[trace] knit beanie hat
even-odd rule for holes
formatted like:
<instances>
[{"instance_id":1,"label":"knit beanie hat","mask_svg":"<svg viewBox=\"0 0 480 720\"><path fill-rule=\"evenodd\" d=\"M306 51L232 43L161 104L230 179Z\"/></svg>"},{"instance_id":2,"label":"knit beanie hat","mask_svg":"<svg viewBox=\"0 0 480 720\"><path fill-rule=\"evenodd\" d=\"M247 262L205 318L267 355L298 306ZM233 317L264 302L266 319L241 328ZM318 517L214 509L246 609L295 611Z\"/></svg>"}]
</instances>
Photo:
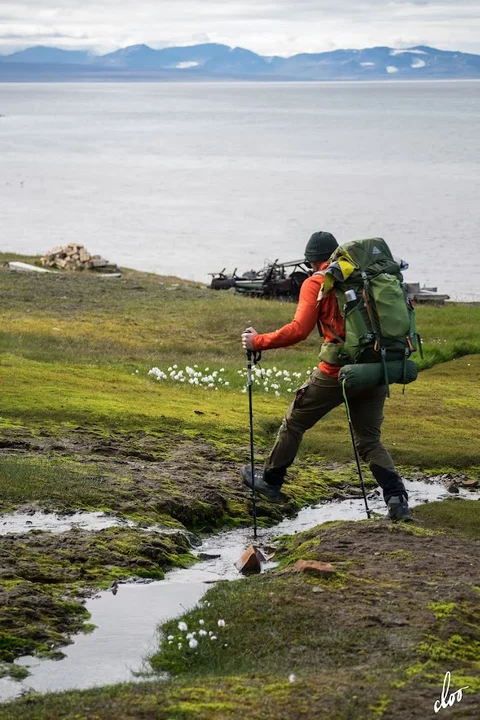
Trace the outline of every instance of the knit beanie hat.
<instances>
[{"instance_id":1,"label":"knit beanie hat","mask_svg":"<svg viewBox=\"0 0 480 720\"><path fill-rule=\"evenodd\" d=\"M319 262L326 261L338 246L337 240L335 238L330 232L320 231L312 234L305 248L305 260L310 261Z\"/></svg>"}]
</instances>

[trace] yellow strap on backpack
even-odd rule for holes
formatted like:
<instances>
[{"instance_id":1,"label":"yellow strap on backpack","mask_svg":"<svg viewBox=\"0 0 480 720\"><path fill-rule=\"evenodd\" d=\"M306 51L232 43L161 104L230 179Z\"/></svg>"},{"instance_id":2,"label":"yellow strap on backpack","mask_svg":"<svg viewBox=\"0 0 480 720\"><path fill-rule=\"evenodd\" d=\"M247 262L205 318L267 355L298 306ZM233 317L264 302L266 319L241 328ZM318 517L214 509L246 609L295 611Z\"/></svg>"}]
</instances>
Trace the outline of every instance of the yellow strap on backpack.
<instances>
[{"instance_id":1,"label":"yellow strap on backpack","mask_svg":"<svg viewBox=\"0 0 480 720\"><path fill-rule=\"evenodd\" d=\"M336 257L334 261L329 266L325 272L324 278L324 282L319 292L317 301L320 301L324 295L332 290L336 281L343 282L353 273L357 266L347 251L340 247L335 253Z\"/></svg>"}]
</instances>

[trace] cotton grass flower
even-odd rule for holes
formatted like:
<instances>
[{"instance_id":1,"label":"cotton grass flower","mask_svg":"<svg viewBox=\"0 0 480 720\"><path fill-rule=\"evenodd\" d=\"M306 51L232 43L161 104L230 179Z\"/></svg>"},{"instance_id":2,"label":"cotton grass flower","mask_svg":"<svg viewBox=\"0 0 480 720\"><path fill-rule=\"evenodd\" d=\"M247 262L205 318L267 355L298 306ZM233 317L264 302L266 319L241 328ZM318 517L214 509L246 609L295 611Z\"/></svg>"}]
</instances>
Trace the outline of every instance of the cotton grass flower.
<instances>
[{"instance_id":1,"label":"cotton grass flower","mask_svg":"<svg viewBox=\"0 0 480 720\"><path fill-rule=\"evenodd\" d=\"M247 393L248 387L247 380L248 374L246 369L231 370L231 375L225 375L225 368L214 369L207 367L199 371L197 363L192 366L186 364L183 369L177 363L168 367L167 372L157 367L151 368L147 374L157 381L169 384L188 385L192 387L200 387L207 391L217 391L222 388L228 391L234 390L243 394ZM277 398L295 391L294 385L299 385L301 380L304 376L302 372L296 371L281 370L275 366L264 370L256 366L252 370L252 382L256 393L260 392L269 393ZM309 376L313 370L309 369L305 371L305 375ZM235 380L234 371L240 380Z\"/></svg>"},{"instance_id":2,"label":"cotton grass flower","mask_svg":"<svg viewBox=\"0 0 480 720\"><path fill-rule=\"evenodd\" d=\"M187 624L183 621L180 621L178 624L178 629L182 632L188 632L188 628Z\"/></svg>"},{"instance_id":3,"label":"cotton grass flower","mask_svg":"<svg viewBox=\"0 0 480 720\"><path fill-rule=\"evenodd\" d=\"M217 623L218 627L225 627L226 624L224 620L223 619L219 619Z\"/></svg>"},{"instance_id":4,"label":"cotton grass flower","mask_svg":"<svg viewBox=\"0 0 480 720\"><path fill-rule=\"evenodd\" d=\"M198 641L194 638L193 638L189 640L189 647L193 649L197 648L198 646Z\"/></svg>"}]
</instances>

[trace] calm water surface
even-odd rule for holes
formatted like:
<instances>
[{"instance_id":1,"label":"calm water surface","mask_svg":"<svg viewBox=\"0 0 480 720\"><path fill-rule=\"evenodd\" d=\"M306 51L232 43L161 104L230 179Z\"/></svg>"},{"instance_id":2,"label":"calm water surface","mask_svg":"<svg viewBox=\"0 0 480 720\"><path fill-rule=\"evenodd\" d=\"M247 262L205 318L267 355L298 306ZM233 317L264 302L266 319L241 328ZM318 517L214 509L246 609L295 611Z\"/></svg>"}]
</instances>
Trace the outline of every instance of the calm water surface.
<instances>
[{"instance_id":1,"label":"calm water surface","mask_svg":"<svg viewBox=\"0 0 480 720\"><path fill-rule=\"evenodd\" d=\"M480 299L480 270L478 232L480 221L480 81L422 83L263 83L167 84L142 83L52 84L0 84L0 180L1 250L40 254L56 244L75 241L121 265L206 281L209 271L260 268L266 258L286 260L300 258L311 231L328 228L340 240L380 235L386 238L395 253L411 262L405 279L433 285L459 299Z\"/></svg>"}]
</instances>

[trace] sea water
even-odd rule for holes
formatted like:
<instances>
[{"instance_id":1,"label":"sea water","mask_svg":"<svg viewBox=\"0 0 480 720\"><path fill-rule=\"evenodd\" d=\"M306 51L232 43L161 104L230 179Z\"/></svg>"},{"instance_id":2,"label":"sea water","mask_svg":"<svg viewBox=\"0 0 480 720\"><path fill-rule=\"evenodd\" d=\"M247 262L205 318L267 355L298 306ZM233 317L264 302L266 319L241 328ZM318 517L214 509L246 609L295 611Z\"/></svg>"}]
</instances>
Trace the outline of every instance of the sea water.
<instances>
[{"instance_id":1,"label":"sea water","mask_svg":"<svg viewBox=\"0 0 480 720\"><path fill-rule=\"evenodd\" d=\"M480 272L478 230L480 223L480 81L431 82L313 83L0 83L0 218L2 233L0 250L32 254L43 253L55 245L76 242L120 265L208 282L208 272L259 269L267 259L285 261L300 258L311 232L321 229L333 232L339 241L382 235L395 253L411 263L405 280L433 286L459 300L480 300Z\"/></svg>"}]
</instances>

